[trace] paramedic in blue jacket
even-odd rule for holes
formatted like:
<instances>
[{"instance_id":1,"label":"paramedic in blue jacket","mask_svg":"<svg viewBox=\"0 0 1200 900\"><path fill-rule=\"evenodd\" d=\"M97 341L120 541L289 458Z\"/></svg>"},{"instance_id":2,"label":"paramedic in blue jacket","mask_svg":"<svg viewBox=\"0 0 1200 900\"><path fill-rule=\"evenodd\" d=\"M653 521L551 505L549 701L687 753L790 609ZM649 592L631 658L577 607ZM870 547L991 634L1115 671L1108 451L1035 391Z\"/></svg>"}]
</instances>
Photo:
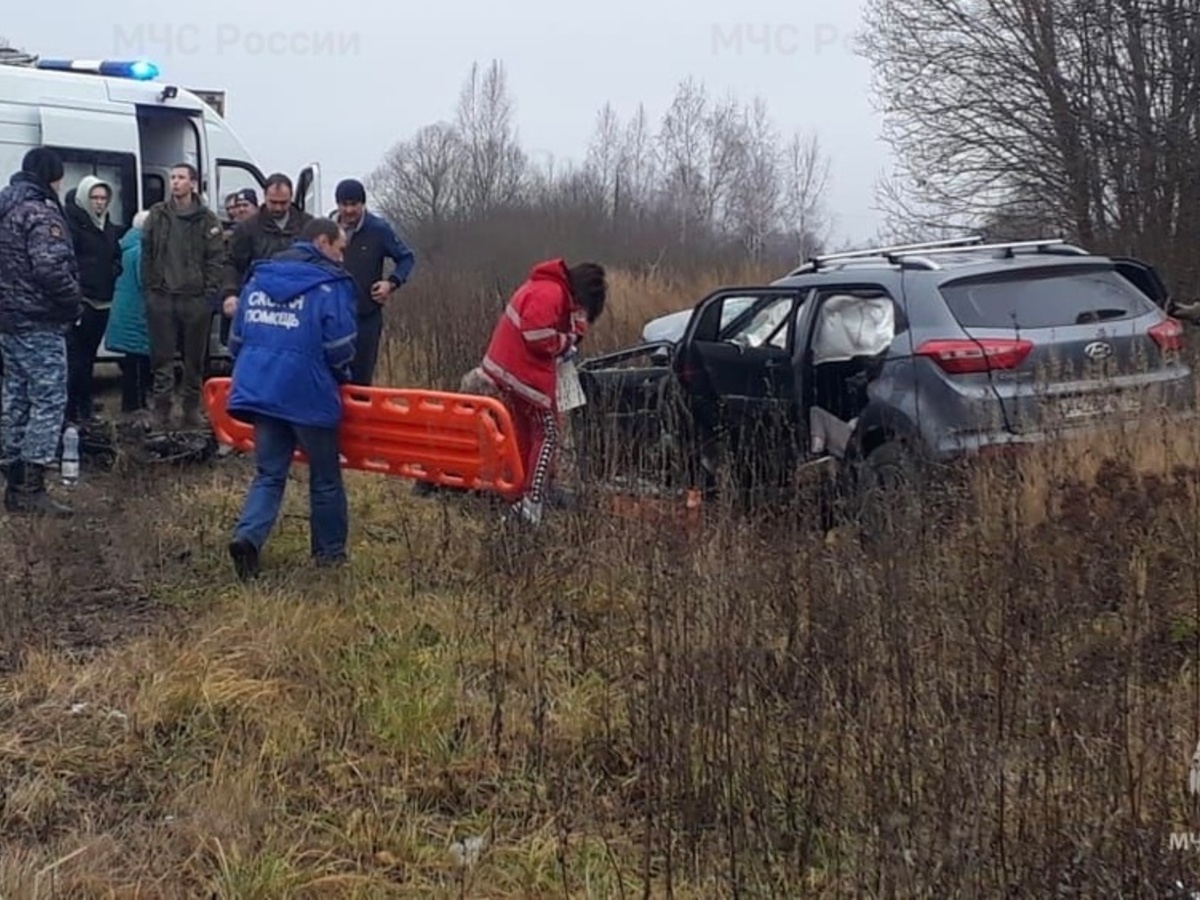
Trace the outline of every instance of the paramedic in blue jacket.
<instances>
[{"instance_id":1,"label":"paramedic in blue jacket","mask_svg":"<svg viewBox=\"0 0 1200 900\"><path fill-rule=\"evenodd\" d=\"M316 219L307 224L292 247L255 264L238 300L230 331L229 349L234 360L228 410L233 417L253 424L256 471L228 549L239 579L248 580L258 574L260 552L278 517L294 452L298 446L308 458L311 550L318 566L344 563L347 549L348 510L339 457L338 430L342 418L341 385L349 379L356 341L355 281L341 265L346 243L344 231L331 219Z\"/></svg>"},{"instance_id":2,"label":"paramedic in blue jacket","mask_svg":"<svg viewBox=\"0 0 1200 900\"><path fill-rule=\"evenodd\" d=\"M352 383L368 387L372 385L382 339L384 307L394 292L408 280L415 265L415 254L398 236L386 220L366 210L366 193L362 183L354 179L344 179L337 184L335 191L337 206L336 220L345 230L347 238L345 266L354 278L358 288L357 301L358 333L357 352L353 367ZM394 263L393 272L387 279L383 278L383 265L388 258Z\"/></svg>"}]
</instances>

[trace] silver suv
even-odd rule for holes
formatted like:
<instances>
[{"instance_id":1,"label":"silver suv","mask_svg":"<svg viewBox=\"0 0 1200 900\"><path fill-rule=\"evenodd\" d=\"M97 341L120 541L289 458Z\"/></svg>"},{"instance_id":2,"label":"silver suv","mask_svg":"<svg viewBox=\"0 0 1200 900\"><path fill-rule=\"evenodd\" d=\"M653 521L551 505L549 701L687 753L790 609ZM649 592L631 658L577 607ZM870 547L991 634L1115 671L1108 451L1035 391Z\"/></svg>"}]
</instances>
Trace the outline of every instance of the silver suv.
<instances>
[{"instance_id":1,"label":"silver suv","mask_svg":"<svg viewBox=\"0 0 1200 900\"><path fill-rule=\"evenodd\" d=\"M1138 260L1097 256L1058 240L992 244L973 237L820 256L769 285L720 288L696 304L681 331L666 317L646 328L658 338L619 353L588 359L580 369L589 403L577 413L590 453L589 466L611 469L607 456L677 438L707 472L718 454L742 467L752 448L782 473L829 457L861 471L895 467L904 459L944 460L999 447L1042 441L1049 436L1160 410L1191 410L1194 393L1191 369L1182 357L1182 326L1167 314L1169 296L1154 269ZM616 422L615 444L597 439Z\"/></svg>"}]
</instances>

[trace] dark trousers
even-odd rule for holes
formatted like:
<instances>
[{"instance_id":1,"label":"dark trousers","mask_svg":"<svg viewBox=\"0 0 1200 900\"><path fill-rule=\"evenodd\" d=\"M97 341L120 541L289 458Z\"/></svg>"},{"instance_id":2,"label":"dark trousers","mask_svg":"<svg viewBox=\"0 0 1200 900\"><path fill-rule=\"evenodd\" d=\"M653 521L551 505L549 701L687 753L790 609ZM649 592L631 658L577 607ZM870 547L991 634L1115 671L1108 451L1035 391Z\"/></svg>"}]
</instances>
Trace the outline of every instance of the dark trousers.
<instances>
[{"instance_id":1,"label":"dark trousers","mask_svg":"<svg viewBox=\"0 0 1200 900\"><path fill-rule=\"evenodd\" d=\"M208 352L213 313L207 299L202 296L190 296L149 293L146 297L146 309L153 373L152 392L156 402L168 402L174 391L174 365L176 350L180 344L183 366L182 396L185 407L199 407L202 383Z\"/></svg>"},{"instance_id":2,"label":"dark trousers","mask_svg":"<svg viewBox=\"0 0 1200 900\"><path fill-rule=\"evenodd\" d=\"M360 313L357 318L357 335L355 343L356 354L352 366L351 384L363 386L372 386L381 343L383 326L383 311L381 307L366 315Z\"/></svg>"},{"instance_id":3,"label":"dark trousers","mask_svg":"<svg viewBox=\"0 0 1200 900\"><path fill-rule=\"evenodd\" d=\"M312 555L318 559L333 560L346 556L348 529L348 505L340 463L337 429L302 427L274 417L256 416L254 427L254 447L256 474L244 502L242 513L235 529L235 539L247 539L257 548L261 549L278 518L285 492L288 475L297 447L303 450L308 460L309 474L310 544Z\"/></svg>"},{"instance_id":4,"label":"dark trousers","mask_svg":"<svg viewBox=\"0 0 1200 900\"><path fill-rule=\"evenodd\" d=\"M80 321L67 334L68 374L66 420L80 424L89 422L94 416L93 370L99 348L103 340L109 317L109 309L97 309L85 303Z\"/></svg>"},{"instance_id":5,"label":"dark trousers","mask_svg":"<svg viewBox=\"0 0 1200 900\"><path fill-rule=\"evenodd\" d=\"M121 375L121 389L122 395L121 410L124 414L147 409L152 380L152 368L149 355L140 354L127 354L119 360Z\"/></svg>"}]
</instances>

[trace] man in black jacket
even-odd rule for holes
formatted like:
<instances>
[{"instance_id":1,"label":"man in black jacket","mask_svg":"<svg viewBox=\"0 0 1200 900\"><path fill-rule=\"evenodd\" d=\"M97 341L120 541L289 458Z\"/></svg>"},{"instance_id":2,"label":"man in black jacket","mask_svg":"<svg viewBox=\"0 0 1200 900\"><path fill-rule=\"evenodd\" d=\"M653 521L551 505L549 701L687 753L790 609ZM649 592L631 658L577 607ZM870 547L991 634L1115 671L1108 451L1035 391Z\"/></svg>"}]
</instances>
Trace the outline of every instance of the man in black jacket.
<instances>
[{"instance_id":1,"label":"man in black jacket","mask_svg":"<svg viewBox=\"0 0 1200 900\"><path fill-rule=\"evenodd\" d=\"M335 195L338 207L336 219L348 236L343 264L353 277L358 288L358 338L351 382L358 385L368 386L372 384L382 338L384 306L394 291L408 281L415 264L415 257L412 251L396 234L387 221L365 209L366 195L364 186L358 180L346 179L337 184ZM382 278L385 259L393 260L394 270L388 279Z\"/></svg>"},{"instance_id":2,"label":"man in black jacket","mask_svg":"<svg viewBox=\"0 0 1200 900\"><path fill-rule=\"evenodd\" d=\"M64 213L70 229L77 261L84 306L81 318L68 334L68 394L66 420L82 427L89 425L94 417L93 370L97 354L106 329L116 281L121 272L120 229L110 220L109 209L113 193L110 184L89 174L83 178L65 206Z\"/></svg>"},{"instance_id":3,"label":"man in black jacket","mask_svg":"<svg viewBox=\"0 0 1200 900\"><path fill-rule=\"evenodd\" d=\"M301 232L313 217L293 204L293 181L284 173L274 173L267 178L265 185L264 202L258 210L235 227L230 236L228 256L224 268L224 310L227 317L232 315L233 306L248 277L250 269L254 262L272 257L277 253L290 248Z\"/></svg>"}]
</instances>

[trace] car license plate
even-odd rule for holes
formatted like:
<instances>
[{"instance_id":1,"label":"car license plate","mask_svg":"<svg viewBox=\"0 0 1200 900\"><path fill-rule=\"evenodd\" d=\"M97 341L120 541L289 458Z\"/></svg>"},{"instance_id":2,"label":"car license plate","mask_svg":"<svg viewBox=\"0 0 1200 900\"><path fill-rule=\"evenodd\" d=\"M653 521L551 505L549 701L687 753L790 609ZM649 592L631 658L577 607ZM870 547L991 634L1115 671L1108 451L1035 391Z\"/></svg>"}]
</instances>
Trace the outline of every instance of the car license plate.
<instances>
[{"instance_id":1,"label":"car license plate","mask_svg":"<svg viewBox=\"0 0 1200 900\"><path fill-rule=\"evenodd\" d=\"M1058 413L1063 419L1074 420L1113 415L1129 415L1138 413L1141 408L1141 398L1135 395L1107 394L1095 394L1060 398L1055 402Z\"/></svg>"}]
</instances>

